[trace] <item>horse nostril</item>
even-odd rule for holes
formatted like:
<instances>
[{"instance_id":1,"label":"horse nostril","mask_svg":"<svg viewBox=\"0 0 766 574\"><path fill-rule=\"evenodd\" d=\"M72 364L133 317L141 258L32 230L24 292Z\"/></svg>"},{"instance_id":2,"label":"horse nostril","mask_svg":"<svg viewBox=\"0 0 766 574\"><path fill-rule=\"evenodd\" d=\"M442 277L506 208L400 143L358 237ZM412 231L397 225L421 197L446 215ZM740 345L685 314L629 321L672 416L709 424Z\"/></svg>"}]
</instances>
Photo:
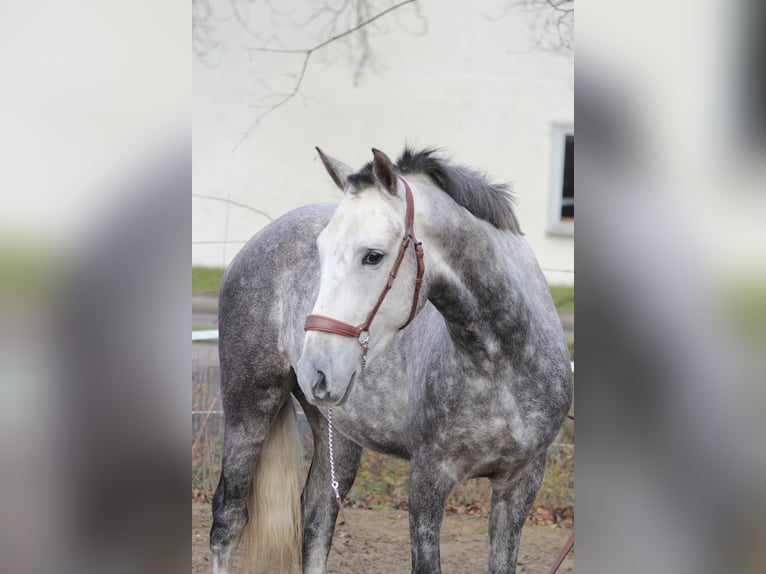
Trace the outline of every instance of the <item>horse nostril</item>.
<instances>
[{"instance_id":1,"label":"horse nostril","mask_svg":"<svg viewBox=\"0 0 766 574\"><path fill-rule=\"evenodd\" d=\"M327 387L325 375L322 371L317 371L316 375L311 385L313 391L316 398L321 398L326 395Z\"/></svg>"}]
</instances>

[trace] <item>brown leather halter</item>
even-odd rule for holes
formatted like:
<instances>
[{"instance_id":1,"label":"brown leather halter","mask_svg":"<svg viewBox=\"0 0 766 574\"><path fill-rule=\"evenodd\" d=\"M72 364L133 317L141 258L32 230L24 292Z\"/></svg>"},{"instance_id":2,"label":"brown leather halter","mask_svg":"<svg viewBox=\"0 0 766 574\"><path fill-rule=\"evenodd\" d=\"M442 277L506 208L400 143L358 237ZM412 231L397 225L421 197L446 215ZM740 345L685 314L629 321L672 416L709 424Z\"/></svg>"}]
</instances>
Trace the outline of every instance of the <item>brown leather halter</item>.
<instances>
[{"instance_id":1,"label":"brown leather halter","mask_svg":"<svg viewBox=\"0 0 766 574\"><path fill-rule=\"evenodd\" d=\"M414 202L410 186L404 179L400 177L405 189L406 208L405 223L405 233L393 266L389 274L388 280L372 310L362 324L355 326L327 316L314 314L307 316L303 331L313 330L357 338L360 343L364 348L364 358L366 363L366 354L369 338L368 332L370 326L385 298L392 286L409 245L413 242L418 268L411 310L407 320L400 330L407 326L415 316L425 268L422 245L415 237L413 226L414 222Z\"/></svg>"}]
</instances>

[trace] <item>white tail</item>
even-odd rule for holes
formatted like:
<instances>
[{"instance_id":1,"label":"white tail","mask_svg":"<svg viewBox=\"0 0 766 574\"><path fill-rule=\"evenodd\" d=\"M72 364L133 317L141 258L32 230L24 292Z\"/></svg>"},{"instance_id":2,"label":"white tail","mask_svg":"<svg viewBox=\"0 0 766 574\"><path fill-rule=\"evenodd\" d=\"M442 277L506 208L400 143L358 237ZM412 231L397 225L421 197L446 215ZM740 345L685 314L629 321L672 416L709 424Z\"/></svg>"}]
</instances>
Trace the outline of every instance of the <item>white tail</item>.
<instances>
[{"instance_id":1,"label":"white tail","mask_svg":"<svg viewBox=\"0 0 766 574\"><path fill-rule=\"evenodd\" d=\"M245 546L245 571L249 574L264 572L292 573L300 570L302 530L299 473L300 447L297 425L292 400L288 399L278 414L266 439L256 465L248 502L249 519L242 536Z\"/></svg>"}]
</instances>

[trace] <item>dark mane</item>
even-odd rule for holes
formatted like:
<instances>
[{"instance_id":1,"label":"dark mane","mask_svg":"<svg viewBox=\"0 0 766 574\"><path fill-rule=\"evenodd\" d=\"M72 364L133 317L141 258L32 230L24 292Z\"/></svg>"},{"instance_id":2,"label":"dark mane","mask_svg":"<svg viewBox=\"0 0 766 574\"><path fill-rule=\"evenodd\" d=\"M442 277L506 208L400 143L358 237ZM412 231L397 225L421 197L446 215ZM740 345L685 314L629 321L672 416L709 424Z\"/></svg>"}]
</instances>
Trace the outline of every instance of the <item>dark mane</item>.
<instances>
[{"instance_id":1,"label":"dark mane","mask_svg":"<svg viewBox=\"0 0 766 574\"><path fill-rule=\"evenodd\" d=\"M512 198L508 184L492 184L485 175L466 167L451 164L445 160L435 156L438 150L431 148L416 151L407 147L396 162L396 170L402 175L421 173L429 176L433 182L449 195L455 202L464 207L475 216L490 223L499 229L505 229L517 234L521 234L520 226L512 208ZM375 184L371 161L359 171L348 178L351 184L360 189Z\"/></svg>"}]
</instances>

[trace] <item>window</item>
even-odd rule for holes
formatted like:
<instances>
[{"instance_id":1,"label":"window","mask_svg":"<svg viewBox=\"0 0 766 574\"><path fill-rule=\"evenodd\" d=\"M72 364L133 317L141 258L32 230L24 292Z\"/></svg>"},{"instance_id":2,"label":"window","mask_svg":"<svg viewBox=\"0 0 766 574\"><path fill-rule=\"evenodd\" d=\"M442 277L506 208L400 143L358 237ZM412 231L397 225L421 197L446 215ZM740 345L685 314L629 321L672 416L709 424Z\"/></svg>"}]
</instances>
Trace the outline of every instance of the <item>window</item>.
<instances>
[{"instance_id":1,"label":"window","mask_svg":"<svg viewBox=\"0 0 766 574\"><path fill-rule=\"evenodd\" d=\"M552 132L551 178L548 217L548 232L557 235L574 235L574 139L573 126L569 124L554 124Z\"/></svg>"}]
</instances>

